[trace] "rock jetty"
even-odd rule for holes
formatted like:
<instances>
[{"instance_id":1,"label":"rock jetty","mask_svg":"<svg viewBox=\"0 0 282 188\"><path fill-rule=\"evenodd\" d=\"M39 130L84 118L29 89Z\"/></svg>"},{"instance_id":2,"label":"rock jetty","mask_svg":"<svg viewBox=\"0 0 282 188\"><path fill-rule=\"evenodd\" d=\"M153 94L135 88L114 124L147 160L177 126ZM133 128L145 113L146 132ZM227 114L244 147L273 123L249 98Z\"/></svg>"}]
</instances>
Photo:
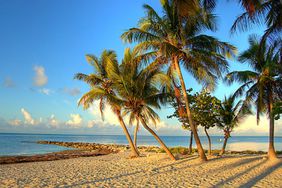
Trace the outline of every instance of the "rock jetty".
<instances>
[{"instance_id":1,"label":"rock jetty","mask_svg":"<svg viewBox=\"0 0 282 188\"><path fill-rule=\"evenodd\" d=\"M82 150L97 151L108 151L111 153L115 153L120 152L129 151L130 149L129 145L108 144L93 143L77 142L68 142L50 141L39 141L36 143L41 144L49 144L61 146L66 147L74 148ZM139 151L144 152L157 152L157 153L161 152L161 149L159 147L153 146L139 146L138 149Z\"/></svg>"}]
</instances>

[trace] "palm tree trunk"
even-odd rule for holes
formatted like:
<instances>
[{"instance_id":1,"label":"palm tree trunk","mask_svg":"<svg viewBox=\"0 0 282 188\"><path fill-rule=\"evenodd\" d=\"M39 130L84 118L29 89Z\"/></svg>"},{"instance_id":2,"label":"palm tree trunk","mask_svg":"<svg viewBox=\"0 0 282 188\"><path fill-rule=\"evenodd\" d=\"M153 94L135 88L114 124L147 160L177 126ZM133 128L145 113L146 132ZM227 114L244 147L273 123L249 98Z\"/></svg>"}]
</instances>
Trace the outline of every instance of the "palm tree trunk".
<instances>
[{"instance_id":1,"label":"palm tree trunk","mask_svg":"<svg viewBox=\"0 0 282 188\"><path fill-rule=\"evenodd\" d=\"M219 155L223 155L225 152L226 147L228 139L228 137L225 137L222 149Z\"/></svg>"},{"instance_id":2,"label":"palm tree trunk","mask_svg":"<svg viewBox=\"0 0 282 188\"><path fill-rule=\"evenodd\" d=\"M142 124L146 130L148 130L155 138L159 143L161 146L169 156L172 160L176 160L172 153L170 151L160 138L158 136L151 128L149 128L143 118L138 118L141 120Z\"/></svg>"},{"instance_id":3,"label":"palm tree trunk","mask_svg":"<svg viewBox=\"0 0 282 188\"><path fill-rule=\"evenodd\" d=\"M134 144L137 150L137 135L139 127L139 120L137 120L137 122L134 133Z\"/></svg>"},{"instance_id":4,"label":"palm tree trunk","mask_svg":"<svg viewBox=\"0 0 282 188\"><path fill-rule=\"evenodd\" d=\"M192 154L192 150L193 140L193 133L194 132L190 131L190 138L189 149L188 154Z\"/></svg>"},{"instance_id":5,"label":"palm tree trunk","mask_svg":"<svg viewBox=\"0 0 282 188\"><path fill-rule=\"evenodd\" d=\"M209 147L208 151L208 155L211 156L212 155L211 152L211 140L206 128L204 128L205 133L208 139Z\"/></svg>"},{"instance_id":6,"label":"palm tree trunk","mask_svg":"<svg viewBox=\"0 0 282 188\"><path fill-rule=\"evenodd\" d=\"M124 122L122 117L120 116L122 115L117 114L117 116L121 126L122 126L124 132L129 143L130 149L131 147L131 152L133 157L139 157L139 154L136 147L134 145L131 138L129 133Z\"/></svg>"},{"instance_id":7,"label":"palm tree trunk","mask_svg":"<svg viewBox=\"0 0 282 188\"><path fill-rule=\"evenodd\" d=\"M184 97L186 109L188 119L192 132L193 132L195 141L197 146L198 153L202 161L207 161L207 159L203 148L199 137L195 126L193 122L192 116L190 110L188 98L186 91L186 87L185 84L181 71L178 60L176 58L174 61L175 67L179 77L182 89L182 90Z\"/></svg>"},{"instance_id":8,"label":"palm tree trunk","mask_svg":"<svg viewBox=\"0 0 282 188\"><path fill-rule=\"evenodd\" d=\"M273 107L273 100L272 91L270 91L269 94L269 144L268 153L268 157L270 160L277 159L277 157L274 146L274 124Z\"/></svg>"}]
</instances>

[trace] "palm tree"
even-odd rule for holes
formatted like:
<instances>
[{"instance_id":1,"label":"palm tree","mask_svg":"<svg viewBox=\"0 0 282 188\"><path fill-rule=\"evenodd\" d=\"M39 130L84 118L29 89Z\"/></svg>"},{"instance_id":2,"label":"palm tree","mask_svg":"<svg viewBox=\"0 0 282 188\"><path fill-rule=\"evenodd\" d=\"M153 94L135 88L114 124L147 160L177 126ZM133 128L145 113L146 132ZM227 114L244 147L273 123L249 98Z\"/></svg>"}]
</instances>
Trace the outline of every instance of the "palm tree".
<instances>
[{"instance_id":1,"label":"palm tree","mask_svg":"<svg viewBox=\"0 0 282 188\"><path fill-rule=\"evenodd\" d=\"M269 142L268 155L270 159L276 158L276 155L274 147L274 122L273 105L277 100L281 99L282 83L279 71L281 67L281 64L279 64L281 56L281 51L277 49L277 45L281 44L268 45L265 41L260 41L257 36L253 35L249 37L249 49L240 54L239 61L243 63L248 63L254 70L238 71L231 72L227 76L227 80L229 84L235 81L242 83L242 84L235 93L238 96L242 96L244 93L246 102L251 103L255 103L256 109L257 123L259 120L261 113L266 112L268 116L269 120Z\"/></svg>"},{"instance_id":2,"label":"palm tree","mask_svg":"<svg viewBox=\"0 0 282 188\"><path fill-rule=\"evenodd\" d=\"M94 67L94 73L88 75L81 73L77 73L74 78L86 82L90 87L90 91L84 94L79 101L77 105L83 105L84 109L88 109L92 105L94 101L99 100L99 109L103 120L103 111L106 103L111 106L112 110L117 117L120 124L125 134L130 146L132 154L132 157L137 157L139 156L138 152L133 143L126 126L121 115L121 107L119 102L116 98L114 91L112 88L112 81L108 77L107 73L105 69L108 62L112 62L117 63L116 52L109 50L104 50L100 58L92 55L86 55L87 60L90 65Z\"/></svg>"},{"instance_id":3,"label":"palm tree","mask_svg":"<svg viewBox=\"0 0 282 188\"><path fill-rule=\"evenodd\" d=\"M241 120L247 115L251 114L250 107L245 103L241 100L236 103L235 100L235 94L234 96L230 96L227 98L225 97L224 101L221 103L219 111L220 116L219 119L218 127L224 131L224 141L222 149L219 155L223 155L225 152L226 145L231 133L239 124L240 120Z\"/></svg>"},{"instance_id":4,"label":"palm tree","mask_svg":"<svg viewBox=\"0 0 282 188\"><path fill-rule=\"evenodd\" d=\"M177 118L181 125L184 130L188 130L190 133L190 137L188 147L188 154L192 154L193 150L192 145L193 147L193 133L191 130L188 120L187 115L185 112L185 105L182 99L183 99L183 95L178 87L174 84L174 94L172 100L170 101L171 105L175 110L173 114L166 117L169 118L173 118L173 117ZM189 96L188 97L192 98L192 95L190 94L188 93L190 92L193 90L191 89L187 91ZM188 100L191 102L191 99Z\"/></svg>"},{"instance_id":5,"label":"palm tree","mask_svg":"<svg viewBox=\"0 0 282 188\"><path fill-rule=\"evenodd\" d=\"M252 16L257 9L258 9L262 2L262 0L238 0L238 1L242 6L243 7L244 7L249 15Z\"/></svg>"},{"instance_id":6,"label":"palm tree","mask_svg":"<svg viewBox=\"0 0 282 188\"><path fill-rule=\"evenodd\" d=\"M144 5L146 12L146 16L140 20L139 27L130 29L122 35L122 39L126 42L138 42L137 49L154 54L160 64L167 63L171 69L175 72L178 77L184 96L187 116L194 136L200 158L205 161L207 159L199 138L195 125L194 125L189 105L189 101L186 94L186 87L180 65L183 65L185 69L189 72L200 82L206 85L210 84L214 86L216 80L223 72L227 70L228 64L225 58L224 54L233 55L235 48L227 43L219 41L215 38L207 35L201 34L205 29L215 30L214 15L201 9L197 13L197 14L182 18L175 1L163 0L162 5L164 15L160 16L153 8L148 5Z\"/></svg>"},{"instance_id":7,"label":"palm tree","mask_svg":"<svg viewBox=\"0 0 282 188\"><path fill-rule=\"evenodd\" d=\"M159 120L159 116L153 109L160 109L162 104L166 104L166 99L169 95L160 91L160 87L167 86L170 82L169 77L161 71L160 67L154 62L148 66L144 67L144 63L140 62L139 53L135 50L131 51L128 47L125 51L123 60L120 66L115 62L109 62L106 70L108 74L110 79L114 81L114 86L123 105L123 115L129 115L129 123L132 124L135 120L137 123L140 121L144 128L152 134L172 160L175 160L175 158L172 154L167 147L159 137L148 125L151 121L154 125Z\"/></svg>"},{"instance_id":8,"label":"palm tree","mask_svg":"<svg viewBox=\"0 0 282 188\"><path fill-rule=\"evenodd\" d=\"M282 25L282 1L278 0L240 0L240 1L247 11L242 14L237 18L232 27L231 30L232 33L239 29L241 31L245 31L252 27L252 26L256 24L258 25L265 24L267 28L262 38L262 41L264 41L268 38L272 40L270 41L274 41L278 38L281 37Z\"/></svg>"}]
</instances>

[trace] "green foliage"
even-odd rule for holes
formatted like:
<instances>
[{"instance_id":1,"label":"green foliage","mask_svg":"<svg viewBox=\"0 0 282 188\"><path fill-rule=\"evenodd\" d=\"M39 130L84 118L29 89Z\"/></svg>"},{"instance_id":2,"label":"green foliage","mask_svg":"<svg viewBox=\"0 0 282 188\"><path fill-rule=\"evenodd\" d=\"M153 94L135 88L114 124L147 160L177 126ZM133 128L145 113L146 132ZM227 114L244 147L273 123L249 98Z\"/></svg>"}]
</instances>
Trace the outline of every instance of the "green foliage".
<instances>
[{"instance_id":1,"label":"green foliage","mask_svg":"<svg viewBox=\"0 0 282 188\"><path fill-rule=\"evenodd\" d=\"M113 88L122 103L123 115L129 115L129 124L133 124L134 121L139 121L141 117L147 123L150 121L155 124L159 120L159 116L153 109L160 109L161 105L165 104L169 95L162 90L161 88L168 86L171 82L169 77L163 73L160 66L156 66L154 62L148 65L144 62L142 60L140 53L134 49L132 50L126 48L122 62L120 65L111 65L107 67L106 72L113 84Z\"/></svg>"},{"instance_id":2,"label":"green foliage","mask_svg":"<svg viewBox=\"0 0 282 188\"><path fill-rule=\"evenodd\" d=\"M217 125L220 122L218 121L220 106L220 100L213 96L208 92L206 90L202 90L200 93L196 93L194 96L194 100L192 100L191 108L194 109L193 112L193 117L196 124L208 129Z\"/></svg>"},{"instance_id":3,"label":"green foliage","mask_svg":"<svg viewBox=\"0 0 282 188\"><path fill-rule=\"evenodd\" d=\"M93 73L89 74L89 75L81 73L77 73L73 78L83 81L89 85L90 90L81 97L77 105L82 105L84 109L88 109L92 105L94 101L99 100L99 110L101 114L102 120L104 116L103 111L106 103L110 105L115 112L120 111L120 102L114 92L113 87L112 89L113 84L111 80L109 79L109 75L107 74L106 69L108 64L117 64L117 57L115 52L111 50L104 50L99 58L93 55L86 55L87 62L91 65L93 69Z\"/></svg>"},{"instance_id":4,"label":"green foliage","mask_svg":"<svg viewBox=\"0 0 282 188\"><path fill-rule=\"evenodd\" d=\"M242 63L248 63L252 68L252 70L244 71L234 71L226 75L226 79L227 83L232 84L235 80L242 84L237 90L234 95L237 96L245 96L245 103L254 104L256 108L257 121L259 121L260 115L265 112L268 114L269 118L271 118L271 110L270 106L281 99L282 87L282 71L280 60L281 62L281 51L276 48L282 44L275 43L271 45L259 40L257 36L253 35L249 37L249 49L241 53L238 60Z\"/></svg>"},{"instance_id":5,"label":"green foliage","mask_svg":"<svg viewBox=\"0 0 282 188\"><path fill-rule=\"evenodd\" d=\"M162 3L162 15L159 15L150 5L144 5L145 13L145 17L141 18L139 22L138 27L132 28L123 33L121 37L124 41L130 43L137 42L136 50L144 52L148 52L156 57L159 64L168 64L170 69L174 70L174 59L175 59L196 78L197 81L213 89L216 83L216 81L228 68L228 63L225 58L226 56L233 57L236 50L235 47L225 42L220 41L214 37L202 34L206 29L215 31L216 27L215 17L212 12L215 2L210 0L202 1L172 1L164 0ZM190 7L196 7L194 9Z\"/></svg>"},{"instance_id":6,"label":"green foliage","mask_svg":"<svg viewBox=\"0 0 282 188\"><path fill-rule=\"evenodd\" d=\"M236 30L247 31L255 25L266 25L267 29L266 29L262 38L262 41L266 41L267 38L270 41L280 40L281 34L282 24L282 1L278 0L240 0L240 1L247 11L238 16L231 29L231 32L235 32Z\"/></svg>"},{"instance_id":7,"label":"green foliage","mask_svg":"<svg viewBox=\"0 0 282 188\"><path fill-rule=\"evenodd\" d=\"M219 120L220 100L213 96L208 92L205 89L200 92L201 93L197 92L193 95L189 93L193 90L188 90L187 94L189 98L191 111L193 112L192 114L193 120L197 126L202 126L207 129L208 129L215 126L219 123ZM174 108L175 108L175 112L171 115L167 117L169 118L176 117L182 123L182 127L185 129L189 129L190 127L186 113L180 114L179 111L179 105L177 101L174 99L171 103ZM184 101L182 100L181 103L182 107L185 109ZM183 99L183 95L182 98Z\"/></svg>"},{"instance_id":8,"label":"green foliage","mask_svg":"<svg viewBox=\"0 0 282 188\"><path fill-rule=\"evenodd\" d=\"M280 118L280 114L282 114L282 101L278 101L280 102L276 102L274 105L273 109L273 113L275 120L281 119Z\"/></svg>"},{"instance_id":9,"label":"green foliage","mask_svg":"<svg viewBox=\"0 0 282 188\"><path fill-rule=\"evenodd\" d=\"M250 106L246 103L245 103L241 100L240 100L236 103L235 99L236 100L235 96L230 96L229 98L225 97L224 101L221 103L219 111L220 118L220 122L221 123L217 124L219 128L223 130L225 134L225 137L230 137L230 133L232 132L234 128L238 126L241 119L242 120L247 115L251 114Z\"/></svg>"},{"instance_id":10,"label":"green foliage","mask_svg":"<svg viewBox=\"0 0 282 188\"><path fill-rule=\"evenodd\" d=\"M168 149L172 152L171 153L175 154L179 154L186 155L189 153L189 149L184 147L178 146L180 147L172 147ZM194 153L197 152L197 150L193 148L192 151L191 155L192 154ZM163 153L165 152L163 149L159 149L161 150L158 152Z\"/></svg>"}]
</instances>

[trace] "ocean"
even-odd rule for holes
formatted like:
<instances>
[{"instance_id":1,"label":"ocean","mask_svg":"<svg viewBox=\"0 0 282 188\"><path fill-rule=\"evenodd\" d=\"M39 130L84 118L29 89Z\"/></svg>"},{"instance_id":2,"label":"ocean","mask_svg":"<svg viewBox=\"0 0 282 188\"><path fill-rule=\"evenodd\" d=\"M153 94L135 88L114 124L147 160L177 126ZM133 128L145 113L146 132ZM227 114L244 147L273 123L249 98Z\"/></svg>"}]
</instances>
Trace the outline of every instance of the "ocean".
<instances>
[{"instance_id":1,"label":"ocean","mask_svg":"<svg viewBox=\"0 0 282 188\"><path fill-rule=\"evenodd\" d=\"M23 155L28 155L41 154L65 150L69 150L72 148L61 147L61 146L37 144L36 141L43 140L53 141L74 142L93 142L97 143L114 144L127 144L126 136L120 135L77 135L55 134L29 134L7 133L0 133L0 156ZM264 136L232 136L229 140L227 146L227 150L239 151L248 150L263 151L267 151L268 145L268 137ZM189 141L189 136L161 136L165 144L170 147L175 146L181 146L188 147ZM138 145L154 145L159 146L158 142L151 136L144 136L140 135L138 138ZM221 149L223 142L223 136L211 136L212 142L212 149ZM277 151L282 151L282 137L275 137L275 147ZM205 136L200 136L204 148L207 149L208 145L208 142ZM192 147L196 147L194 143Z\"/></svg>"}]
</instances>

